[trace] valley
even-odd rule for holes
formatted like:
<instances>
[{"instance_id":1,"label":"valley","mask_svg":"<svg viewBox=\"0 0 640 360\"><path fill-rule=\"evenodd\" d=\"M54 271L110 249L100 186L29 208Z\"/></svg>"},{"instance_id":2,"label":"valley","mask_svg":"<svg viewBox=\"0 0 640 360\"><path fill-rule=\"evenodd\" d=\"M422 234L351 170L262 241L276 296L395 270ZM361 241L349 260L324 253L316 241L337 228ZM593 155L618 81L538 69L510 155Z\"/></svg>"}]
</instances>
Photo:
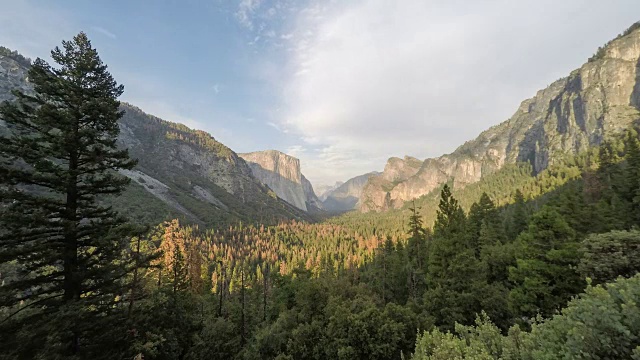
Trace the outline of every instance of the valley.
<instances>
[{"instance_id":1,"label":"valley","mask_svg":"<svg viewBox=\"0 0 640 360\"><path fill-rule=\"evenodd\" d=\"M580 67L523 101L508 120L499 122L452 152L435 158L390 157L381 172L374 170L329 186L315 186L302 172L302 160L278 150L234 151L207 132L155 116L117 98L123 93L83 32L52 52L54 67L40 59L31 61L12 49L0 47L0 311L0 359L37 358L104 359L541 359L568 358L636 359L640 354L640 231L640 23L634 24L600 49Z\"/></svg>"}]
</instances>

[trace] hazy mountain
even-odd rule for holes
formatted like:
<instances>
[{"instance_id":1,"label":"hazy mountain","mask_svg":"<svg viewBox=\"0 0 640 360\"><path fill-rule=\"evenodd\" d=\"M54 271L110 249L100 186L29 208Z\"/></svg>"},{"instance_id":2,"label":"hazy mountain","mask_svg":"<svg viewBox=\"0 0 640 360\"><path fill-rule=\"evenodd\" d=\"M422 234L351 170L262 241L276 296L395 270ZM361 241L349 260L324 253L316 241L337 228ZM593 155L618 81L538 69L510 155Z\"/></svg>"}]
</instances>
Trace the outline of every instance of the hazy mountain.
<instances>
[{"instance_id":1,"label":"hazy mountain","mask_svg":"<svg viewBox=\"0 0 640 360\"><path fill-rule=\"evenodd\" d=\"M338 180L335 184L331 185L327 185L325 184L316 186L316 191L318 195L318 198L322 201L324 201L329 194L334 190L344 183L345 182L339 181Z\"/></svg>"},{"instance_id":2,"label":"hazy mountain","mask_svg":"<svg viewBox=\"0 0 640 360\"><path fill-rule=\"evenodd\" d=\"M327 191L324 195L323 205L325 210L332 212L343 212L355 209L364 187L370 177L379 174L378 172L372 172L352 178L339 185L334 189Z\"/></svg>"},{"instance_id":3,"label":"hazy mountain","mask_svg":"<svg viewBox=\"0 0 640 360\"><path fill-rule=\"evenodd\" d=\"M450 154L422 161L410 157L389 159L383 173L369 179L360 198L359 206L362 211L379 211L400 206L406 201L428 193L444 182L452 180L455 187L464 187L499 169L506 164L520 162L530 162L537 173L569 154L575 154L601 142L604 138L624 129L632 122L640 118L640 30L632 28L600 49L589 61L566 77L558 80L529 99L523 101L515 113L510 119L483 132L475 139L467 142Z\"/></svg>"},{"instance_id":4,"label":"hazy mountain","mask_svg":"<svg viewBox=\"0 0 640 360\"><path fill-rule=\"evenodd\" d=\"M279 199L276 194L255 178L249 165L233 151L204 131L193 130L181 124L169 122L148 114L130 104L122 104L125 114L120 123L121 132L118 143L128 148L132 157L138 159L139 163L133 171L122 171L132 179L132 184L125 194L116 199L108 200L132 217L151 222L159 222L170 217L181 217L195 223L210 224L225 223L238 220L273 223L289 219L310 219L307 214ZM0 100L11 99L11 89L18 88L29 92L29 87L26 76L30 61L5 48L0 48Z\"/></svg>"}]
</instances>

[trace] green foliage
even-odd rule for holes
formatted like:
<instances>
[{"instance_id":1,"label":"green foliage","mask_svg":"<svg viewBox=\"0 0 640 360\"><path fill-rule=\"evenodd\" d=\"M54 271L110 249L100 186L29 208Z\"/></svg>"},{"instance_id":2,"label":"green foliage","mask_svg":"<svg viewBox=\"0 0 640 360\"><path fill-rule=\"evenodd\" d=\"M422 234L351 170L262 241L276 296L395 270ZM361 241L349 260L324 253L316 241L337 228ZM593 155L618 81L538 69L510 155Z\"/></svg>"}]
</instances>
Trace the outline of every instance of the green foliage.
<instances>
[{"instance_id":1,"label":"green foliage","mask_svg":"<svg viewBox=\"0 0 640 360\"><path fill-rule=\"evenodd\" d=\"M637 305L640 300L640 274L628 279L619 279L615 282L606 285L587 288L586 293L571 302L567 308L563 310L561 314L533 327L531 334L536 347L533 351L533 358L548 358L561 356L567 358L606 359L624 359L637 358L637 348L640 344L640 309Z\"/></svg>"},{"instance_id":2,"label":"green foliage","mask_svg":"<svg viewBox=\"0 0 640 360\"><path fill-rule=\"evenodd\" d=\"M640 232L636 230L631 231L614 231L602 234L593 234L589 236L582 242L581 249L582 258L579 265L579 271L583 278L590 278L596 283L602 283L614 280L619 276L628 277L632 276L640 271Z\"/></svg>"},{"instance_id":3,"label":"green foliage","mask_svg":"<svg viewBox=\"0 0 640 360\"><path fill-rule=\"evenodd\" d=\"M513 211L512 221L510 225L510 234L511 238L516 238L522 231L526 230L529 219L529 214L525 202L524 197L520 189L517 189L515 193Z\"/></svg>"},{"instance_id":4,"label":"green foliage","mask_svg":"<svg viewBox=\"0 0 640 360\"><path fill-rule=\"evenodd\" d=\"M407 241L406 250L408 259L407 267L409 279L409 288L410 296L415 299L421 296L425 289L425 277L428 258L428 248L431 235L423 226L423 222L421 217L418 213L418 209L414 207L410 209L411 213L409 220L409 237Z\"/></svg>"},{"instance_id":5,"label":"green foliage","mask_svg":"<svg viewBox=\"0 0 640 360\"><path fill-rule=\"evenodd\" d=\"M470 236L467 230L467 219L456 199L452 197L448 186L446 184L442 191L440 204L437 214L437 219L434 225L434 235L429 254L427 281L428 289L424 296L426 308L436 319L436 324L445 327L451 327L455 322L470 323L481 309L481 295L486 289L485 275L480 262L476 257L476 249L469 240ZM480 205L473 207L477 210Z\"/></svg>"},{"instance_id":6,"label":"green foliage","mask_svg":"<svg viewBox=\"0 0 640 360\"><path fill-rule=\"evenodd\" d=\"M575 269L580 259L578 251L579 244L575 239L575 233L557 212L546 207L533 216L529 229L521 234L517 240L521 245L516 266L509 269L509 279L516 285L509 294L510 303L513 311L518 314L532 318L539 314L549 316L564 306L569 299L583 288L581 280Z\"/></svg>"},{"instance_id":7,"label":"green foliage","mask_svg":"<svg viewBox=\"0 0 640 360\"><path fill-rule=\"evenodd\" d=\"M327 287L326 280L322 280L318 286L306 279L292 279L298 295L287 304L287 309L281 309L277 318L272 325L258 332L254 342L247 355L251 359L279 358L310 359L380 359L399 358L402 353L408 354L412 347L411 339L415 337L415 329L424 328L425 324L420 323L420 317L408 309L391 303L384 306L378 304L375 297L359 290L351 294Z\"/></svg>"},{"instance_id":8,"label":"green foliage","mask_svg":"<svg viewBox=\"0 0 640 360\"><path fill-rule=\"evenodd\" d=\"M450 332L444 333L437 329L427 332L418 337L414 354L412 360L431 360L460 359L487 360L500 359L503 352L503 338L500 331L489 319L485 313L475 319L475 326L463 326L457 323L455 329L456 335Z\"/></svg>"},{"instance_id":9,"label":"green foliage","mask_svg":"<svg viewBox=\"0 0 640 360\"><path fill-rule=\"evenodd\" d=\"M442 332L436 329L422 334L417 339L415 352L412 359L419 360L444 359L501 359L505 360L554 359L637 359L640 342L640 311L637 304L640 299L640 274L628 279L620 279L605 286L588 287L585 293L570 302L567 308L560 314L538 323L534 323L530 332L523 332L516 326L512 327L505 337L484 313L477 318L475 326L456 326L455 334Z\"/></svg>"}]
</instances>

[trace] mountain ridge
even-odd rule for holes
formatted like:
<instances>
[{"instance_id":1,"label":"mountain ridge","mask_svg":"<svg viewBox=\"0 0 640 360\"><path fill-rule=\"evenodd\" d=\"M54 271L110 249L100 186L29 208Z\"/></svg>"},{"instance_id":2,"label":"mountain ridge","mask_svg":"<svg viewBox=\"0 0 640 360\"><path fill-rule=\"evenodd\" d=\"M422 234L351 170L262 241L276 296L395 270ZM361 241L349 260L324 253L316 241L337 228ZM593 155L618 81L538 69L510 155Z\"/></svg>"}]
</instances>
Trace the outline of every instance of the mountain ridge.
<instances>
[{"instance_id":1,"label":"mountain ridge","mask_svg":"<svg viewBox=\"0 0 640 360\"><path fill-rule=\"evenodd\" d=\"M133 181L121 197L104 199L132 217L147 223L157 223L177 216L191 223L210 225L226 224L239 221L252 222L260 218L261 222L273 224L293 219L313 221L308 215L278 198L272 191L257 180L246 162L229 148L204 131L191 129L184 125L167 121L146 113L136 106L121 101L124 116L120 121L119 146L128 148L131 157L140 160L133 171L121 171ZM25 92L32 92L26 75L31 62L17 53L3 47L0 51L0 101L12 99L11 90L18 89ZM0 120L0 131L9 131L4 124Z\"/></svg>"},{"instance_id":2,"label":"mountain ridge","mask_svg":"<svg viewBox=\"0 0 640 360\"><path fill-rule=\"evenodd\" d=\"M365 186L359 202L359 209L364 212L399 208L405 202L430 192L445 182L452 181L454 187L462 187L476 182L481 178L496 171L505 165L526 162L532 164L534 173L538 173L568 154L576 154L600 143L603 139L624 129L632 122L640 117L640 82L638 78L640 74L640 28L635 24L624 33L608 43L583 65L565 77L540 90L531 98L522 101L515 113L509 119L482 132L476 138L464 143L451 153L435 158L426 159L417 167L414 158L390 158L381 175L371 177Z\"/></svg>"}]
</instances>

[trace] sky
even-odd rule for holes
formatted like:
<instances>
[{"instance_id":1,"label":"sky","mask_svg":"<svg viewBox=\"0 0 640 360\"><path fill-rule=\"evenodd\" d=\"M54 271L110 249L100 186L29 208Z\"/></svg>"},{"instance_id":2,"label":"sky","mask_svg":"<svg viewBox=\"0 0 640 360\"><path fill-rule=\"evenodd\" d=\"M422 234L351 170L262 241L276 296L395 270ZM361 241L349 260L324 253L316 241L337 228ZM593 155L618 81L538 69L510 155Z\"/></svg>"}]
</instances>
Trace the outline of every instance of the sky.
<instances>
[{"instance_id":1,"label":"sky","mask_svg":"<svg viewBox=\"0 0 640 360\"><path fill-rule=\"evenodd\" d=\"M448 153L483 130L508 119L522 101L584 63L595 50L640 18L640 0L477 0L407 0L399 1L377 0L328 1L302 0L122 0L98 1L0 0L0 44L32 58L48 58L49 50L81 31L86 32L116 80L126 86L122 99L164 119L206 131L238 153L274 149L300 158L303 173L315 186L329 184L382 168L389 157L409 155L422 159Z\"/></svg>"}]
</instances>

